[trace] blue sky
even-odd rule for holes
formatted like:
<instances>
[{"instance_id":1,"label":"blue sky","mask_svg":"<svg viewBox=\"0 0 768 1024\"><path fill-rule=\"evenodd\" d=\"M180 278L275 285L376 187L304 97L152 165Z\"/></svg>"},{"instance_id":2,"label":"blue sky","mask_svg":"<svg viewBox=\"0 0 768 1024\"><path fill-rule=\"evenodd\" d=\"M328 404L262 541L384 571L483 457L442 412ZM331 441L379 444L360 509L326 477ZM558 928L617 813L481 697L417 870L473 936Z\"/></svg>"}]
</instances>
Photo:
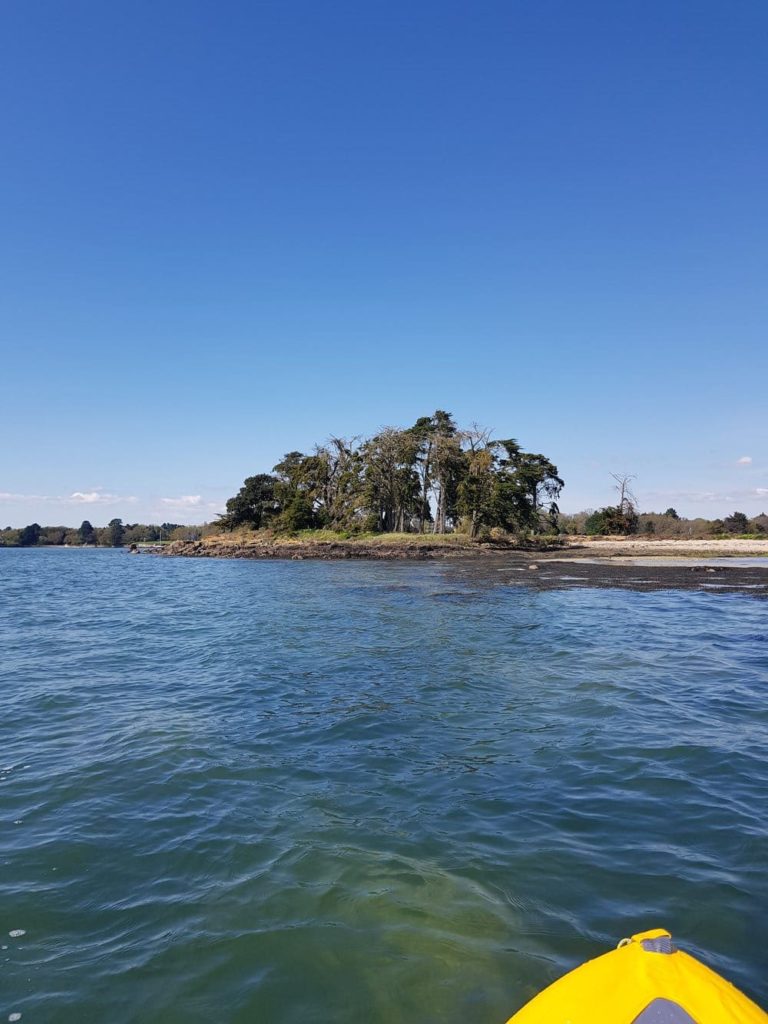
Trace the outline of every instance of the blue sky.
<instances>
[{"instance_id":1,"label":"blue sky","mask_svg":"<svg viewBox=\"0 0 768 1024\"><path fill-rule=\"evenodd\" d=\"M211 516L249 473L268 470L286 450L309 448L332 433L365 434L445 408L551 457L566 480L561 506L570 511L611 501L611 472L634 473L641 507L697 515L768 511L767 207L768 6L763 2L548 2L233 2L9 0L0 11L0 349L0 524L136 521L200 521Z\"/></svg>"}]
</instances>

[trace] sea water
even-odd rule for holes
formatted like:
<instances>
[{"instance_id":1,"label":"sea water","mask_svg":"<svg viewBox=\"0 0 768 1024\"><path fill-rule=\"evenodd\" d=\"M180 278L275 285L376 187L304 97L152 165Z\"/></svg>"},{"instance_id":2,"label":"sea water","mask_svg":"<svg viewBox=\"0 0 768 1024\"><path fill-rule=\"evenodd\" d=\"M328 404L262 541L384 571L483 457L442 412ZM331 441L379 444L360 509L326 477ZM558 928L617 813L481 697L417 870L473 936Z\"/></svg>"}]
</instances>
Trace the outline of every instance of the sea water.
<instances>
[{"instance_id":1,"label":"sea water","mask_svg":"<svg viewBox=\"0 0 768 1024\"><path fill-rule=\"evenodd\" d=\"M637 931L659 925L762 1003L768 1003L768 601L738 594L583 589L537 592L462 564L163 559L108 550L0 550L0 1021L20 1012L23 1024L258 1022L273 1024L498 1024L556 976Z\"/></svg>"}]
</instances>

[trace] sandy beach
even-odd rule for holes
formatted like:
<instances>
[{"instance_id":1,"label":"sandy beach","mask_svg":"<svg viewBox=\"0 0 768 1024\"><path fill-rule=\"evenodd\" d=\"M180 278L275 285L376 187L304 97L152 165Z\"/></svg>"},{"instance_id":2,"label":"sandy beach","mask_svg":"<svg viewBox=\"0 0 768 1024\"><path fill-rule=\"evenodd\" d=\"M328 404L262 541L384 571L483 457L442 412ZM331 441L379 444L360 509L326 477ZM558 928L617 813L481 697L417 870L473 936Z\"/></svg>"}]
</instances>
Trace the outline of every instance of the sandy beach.
<instances>
[{"instance_id":1,"label":"sandy beach","mask_svg":"<svg viewBox=\"0 0 768 1024\"><path fill-rule=\"evenodd\" d=\"M671 539L666 540L616 537L580 537L568 538L567 549L569 557L630 558L636 557L681 558L699 558L768 557L768 538L757 540L736 538L728 539L695 540Z\"/></svg>"}]
</instances>

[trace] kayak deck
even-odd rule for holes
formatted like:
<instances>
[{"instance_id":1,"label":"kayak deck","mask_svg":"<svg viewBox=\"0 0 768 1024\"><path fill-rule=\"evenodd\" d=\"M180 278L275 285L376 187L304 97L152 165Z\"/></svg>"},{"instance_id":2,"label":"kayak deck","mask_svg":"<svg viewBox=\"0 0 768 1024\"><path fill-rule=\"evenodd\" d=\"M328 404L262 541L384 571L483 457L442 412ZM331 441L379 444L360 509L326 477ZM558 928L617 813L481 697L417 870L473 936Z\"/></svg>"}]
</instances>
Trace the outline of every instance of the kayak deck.
<instances>
[{"instance_id":1,"label":"kayak deck","mask_svg":"<svg viewBox=\"0 0 768 1024\"><path fill-rule=\"evenodd\" d=\"M653 929L622 940L618 948L582 965L555 982L533 999L509 1020L508 1024L768 1024L768 1015L730 983L690 955L677 948L668 932L663 929Z\"/></svg>"}]
</instances>

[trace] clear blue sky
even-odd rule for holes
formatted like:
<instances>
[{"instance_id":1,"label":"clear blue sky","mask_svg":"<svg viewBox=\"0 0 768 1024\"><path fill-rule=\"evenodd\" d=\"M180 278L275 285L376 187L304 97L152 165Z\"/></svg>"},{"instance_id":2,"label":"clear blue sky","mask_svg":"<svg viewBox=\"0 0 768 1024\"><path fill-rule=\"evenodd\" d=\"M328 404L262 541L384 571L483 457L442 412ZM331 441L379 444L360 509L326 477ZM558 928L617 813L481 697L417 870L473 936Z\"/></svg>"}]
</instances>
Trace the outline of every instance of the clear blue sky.
<instances>
[{"instance_id":1,"label":"clear blue sky","mask_svg":"<svg viewBox=\"0 0 768 1024\"><path fill-rule=\"evenodd\" d=\"M562 507L571 511L611 501L610 471L635 473L641 506L693 515L768 511L768 348L766 341L768 246L768 5L762 0L410 2L306 2L7 0L0 12L0 429L0 524L47 523L205 519L253 472L268 470L286 450L307 449L331 433L364 434L446 408L463 424L476 420L554 459L566 481Z\"/></svg>"}]
</instances>

